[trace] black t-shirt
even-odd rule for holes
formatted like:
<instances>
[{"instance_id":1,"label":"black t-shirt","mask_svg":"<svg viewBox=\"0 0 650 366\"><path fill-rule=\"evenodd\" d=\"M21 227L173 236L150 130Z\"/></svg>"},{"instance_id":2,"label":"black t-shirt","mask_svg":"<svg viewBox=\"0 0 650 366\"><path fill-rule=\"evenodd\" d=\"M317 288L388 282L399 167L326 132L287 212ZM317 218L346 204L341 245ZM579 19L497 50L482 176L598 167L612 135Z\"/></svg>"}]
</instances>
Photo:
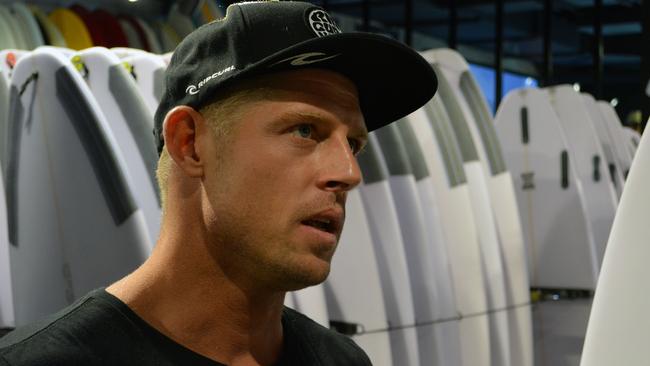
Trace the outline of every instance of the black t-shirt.
<instances>
[{"instance_id":1,"label":"black t-shirt","mask_svg":"<svg viewBox=\"0 0 650 366\"><path fill-rule=\"evenodd\" d=\"M38 323L19 328L0 339L0 366L68 366L79 365L92 366L96 365L179 366L223 366L177 343L153 328L121 301L103 289L93 291L60 312ZM284 340L282 355L277 365L317 365L321 366L338 365L371 365L367 356L350 338L323 327L300 313L285 307L282 317Z\"/></svg>"}]
</instances>

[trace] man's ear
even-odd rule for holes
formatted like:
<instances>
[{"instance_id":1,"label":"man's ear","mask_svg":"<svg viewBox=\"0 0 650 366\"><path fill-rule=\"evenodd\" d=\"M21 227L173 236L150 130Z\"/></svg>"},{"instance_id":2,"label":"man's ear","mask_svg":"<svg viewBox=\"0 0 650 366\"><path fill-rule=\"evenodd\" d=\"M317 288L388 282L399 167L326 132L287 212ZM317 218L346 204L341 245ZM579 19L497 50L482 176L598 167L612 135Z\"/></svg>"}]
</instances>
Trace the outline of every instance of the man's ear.
<instances>
[{"instance_id":1,"label":"man's ear","mask_svg":"<svg viewBox=\"0 0 650 366\"><path fill-rule=\"evenodd\" d=\"M168 112L163 123L163 130L165 145L170 156L183 171L188 175L192 177L201 177L203 174L203 162L201 154L196 144L196 137L202 132L205 127L205 120L201 114L191 107L187 106L177 106Z\"/></svg>"}]
</instances>

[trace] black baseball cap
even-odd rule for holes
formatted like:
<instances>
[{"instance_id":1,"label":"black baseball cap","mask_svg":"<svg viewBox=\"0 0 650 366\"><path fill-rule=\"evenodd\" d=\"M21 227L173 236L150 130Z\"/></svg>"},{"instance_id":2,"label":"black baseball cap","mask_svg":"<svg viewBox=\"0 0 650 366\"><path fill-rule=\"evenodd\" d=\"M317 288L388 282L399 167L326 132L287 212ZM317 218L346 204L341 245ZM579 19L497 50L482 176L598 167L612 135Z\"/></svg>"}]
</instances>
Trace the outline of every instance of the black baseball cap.
<instances>
[{"instance_id":1,"label":"black baseball cap","mask_svg":"<svg viewBox=\"0 0 650 366\"><path fill-rule=\"evenodd\" d=\"M215 92L240 80L274 72L310 68L321 68L338 72L351 80L358 89L361 108L368 130L372 131L410 114L431 99L437 90L437 78L431 66L413 49L388 37L376 34L359 32L342 33L329 14L319 7L309 3L293 1L255 1L231 4L228 8L225 18L202 26L187 36L175 50L165 74L164 90L160 104L155 114L154 133L160 155L164 144L162 127L166 114L175 106L186 105L199 109L213 100Z\"/></svg>"}]
</instances>

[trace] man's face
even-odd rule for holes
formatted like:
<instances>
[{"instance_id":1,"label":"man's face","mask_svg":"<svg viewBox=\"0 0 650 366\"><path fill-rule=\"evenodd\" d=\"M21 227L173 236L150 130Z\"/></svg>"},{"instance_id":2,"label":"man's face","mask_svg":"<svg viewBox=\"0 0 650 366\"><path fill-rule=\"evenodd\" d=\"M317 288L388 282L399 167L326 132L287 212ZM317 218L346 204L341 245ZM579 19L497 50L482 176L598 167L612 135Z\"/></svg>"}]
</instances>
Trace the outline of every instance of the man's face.
<instances>
[{"instance_id":1,"label":"man's face","mask_svg":"<svg viewBox=\"0 0 650 366\"><path fill-rule=\"evenodd\" d=\"M331 261L342 230L347 192L360 183L361 175L355 156L368 138L354 83L339 74L330 71L311 69L273 75L269 82L273 90L269 99L246 104L229 135L218 142L223 145L210 150L215 155L206 162L204 184L208 204L203 208L211 243L215 244L214 257L228 275L244 278L266 288L281 290L293 290L323 282L328 275Z\"/></svg>"}]
</instances>

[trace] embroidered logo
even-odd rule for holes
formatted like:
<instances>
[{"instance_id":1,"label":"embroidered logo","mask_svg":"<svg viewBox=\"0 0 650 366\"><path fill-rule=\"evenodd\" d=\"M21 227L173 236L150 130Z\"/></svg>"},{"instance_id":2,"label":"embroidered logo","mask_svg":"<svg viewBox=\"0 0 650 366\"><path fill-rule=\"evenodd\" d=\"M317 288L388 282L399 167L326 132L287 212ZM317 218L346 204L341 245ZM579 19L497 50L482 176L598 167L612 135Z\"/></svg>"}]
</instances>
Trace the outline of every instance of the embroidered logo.
<instances>
[{"instance_id":1,"label":"embroidered logo","mask_svg":"<svg viewBox=\"0 0 650 366\"><path fill-rule=\"evenodd\" d=\"M289 63L293 66L302 66L324 61L334 58L341 54L332 55L328 55L324 53L320 52L311 52L292 56L277 62L270 66L271 67L285 62L292 61Z\"/></svg>"},{"instance_id":2,"label":"embroidered logo","mask_svg":"<svg viewBox=\"0 0 650 366\"><path fill-rule=\"evenodd\" d=\"M319 9L315 9L310 12L308 16L309 23L312 29L318 37L341 33L341 31L332 18L328 13L324 11Z\"/></svg>"},{"instance_id":3,"label":"embroidered logo","mask_svg":"<svg viewBox=\"0 0 650 366\"><path fill-rule=\"evenodd\" d=\"M198 85L189 85L186 89L186 93L192 95L193 95L197 94L204 85L213 79L221 76L224 74L235 70L235 69L234 65L232 65L211 75L208 76L199 82Z\"/></svg>"}]
</instances>

